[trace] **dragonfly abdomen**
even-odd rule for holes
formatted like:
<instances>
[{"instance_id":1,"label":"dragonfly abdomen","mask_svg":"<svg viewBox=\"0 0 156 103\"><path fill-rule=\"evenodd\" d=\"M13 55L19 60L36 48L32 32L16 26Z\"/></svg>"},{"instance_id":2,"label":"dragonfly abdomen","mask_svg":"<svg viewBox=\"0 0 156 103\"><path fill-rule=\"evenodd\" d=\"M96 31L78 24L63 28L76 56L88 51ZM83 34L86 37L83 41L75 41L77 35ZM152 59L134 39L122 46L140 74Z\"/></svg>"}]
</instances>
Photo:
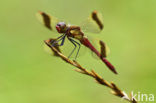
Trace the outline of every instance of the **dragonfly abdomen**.
<instances>
[{"instance_id":1,"label":"dragonfly abdomen","mask_svg":"<svg viewBox=\"0 0 156 103\"><path fill-rule=\"evenodd\" d=\"M83 37L83 38L80 42L85 46L89 48L91 50L104 62L108 68L116 74L117 74L117 73L114 67L106 58L102 57L102 56L99 52L98 50L97 52L97 50L90 42L86 37Z\"/></svg>"}]
</instances>

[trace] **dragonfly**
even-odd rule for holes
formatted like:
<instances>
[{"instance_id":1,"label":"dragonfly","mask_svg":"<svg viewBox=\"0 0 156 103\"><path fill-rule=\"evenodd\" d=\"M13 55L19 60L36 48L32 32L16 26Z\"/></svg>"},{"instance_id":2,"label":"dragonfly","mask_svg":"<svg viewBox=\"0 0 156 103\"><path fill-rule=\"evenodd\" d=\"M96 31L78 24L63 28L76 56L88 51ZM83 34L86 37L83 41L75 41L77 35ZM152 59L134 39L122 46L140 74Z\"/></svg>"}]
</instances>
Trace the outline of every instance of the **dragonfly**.
<instances>
[{"instance_id":1,"label":"dragonfly","mask_svg":"<svg viewBox=\"0 0 156 103\"><path fill-rule=\"evenodd\" d=\"M78 47L78 50L76 54L75 59L77 58L81 45L81 44L89 49L108 67L113 73L117 74L117 72L114 66L103 56L102 55L93 45L87 37L84 32L85 31L89 31L93 33L98 33L102 31L104 27L102 19L100 13L96 12L98 11L93 11L89 17L86 22L85 21L82 27L76 25L72 25L68 24L63 21L61 21L55 17L48 14L44 12L39 11L37 14L37 16L40 22L47 28L52 31L56 32L61 35L54 40L51 40L51 46L63 46L66 38L74 45L74 49L73 49L68 57L69 59L72 54L73 54L74 50ZM61 42L59 45L58 42Z\"/></svg>"}]
</instances>

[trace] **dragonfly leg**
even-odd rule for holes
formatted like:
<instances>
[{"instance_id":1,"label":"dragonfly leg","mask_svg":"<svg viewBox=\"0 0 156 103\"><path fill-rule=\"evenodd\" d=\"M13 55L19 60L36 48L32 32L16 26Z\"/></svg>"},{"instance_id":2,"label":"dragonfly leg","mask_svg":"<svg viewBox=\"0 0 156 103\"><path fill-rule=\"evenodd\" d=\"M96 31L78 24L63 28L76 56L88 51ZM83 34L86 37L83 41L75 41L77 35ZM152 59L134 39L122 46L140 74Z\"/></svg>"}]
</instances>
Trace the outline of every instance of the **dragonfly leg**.
<instances>
[{"instance_id":1,"label":"dragonfly leg","mask_svg":"<svg viewBox=\"0 0 156 103\"><path fill-rule=\"evenodd\" d=\"M62 37L60 40L59 40L55 43L57 43L62 40L61 44L55 45L56 46L62 46L64 44L65 38L67 36Z\"/></svg>"},{"instance_id":2,"label":"dragonfly leg","mask_svg":"<svg viewBox=\"0 0 156 103\"><path fill-rule=\"evenodd\" d=\"M68 57L69 59L75 50L77 46L72 40L73 39L68 38L70 42L74 45L74 48Z\"/></svg>"},{"instance_id":3,"label":"dragonfly leg","mask_svg":"<svg viewBox=\"0 0 156 103\"><path fill-rule=\"evenodd\" d=\"M62 46L64 44L64 40L65 40L66 35L62 35L55 40L53 41L52 46ZM59 45L57 43L62 40L61 44ZM57 45L56 44L57 44Z\"/></svg>"},{"instance_id":4,"label":"dragonfly leg","mask_svg":"<svg viewBox=\"0 0 156 103\"><path fill-rule=\"evenodd\" d=\"M60 39L61 37L61 40L63 36L64 38L65 34L62 35L57 38L56 37L56 41Z\"/></svg>"},{"instance_id":5,"label":"dragonfly leg","mask_svg":"<svg viewBox=\"0 0 156 103\"><path fill-rule=\"evenodd\" d=\"M75 45L78 44L79 48L78 46L78 50L76 54L75 59L75 61L77 57L81 46L80 43L79 43L76 41L70 38L68 38L71 42L72 43L73 43L75 47L69 56L70 57L73 53L75 50L77 46ZM75 44L75 43L76 43L77 44Z\"/></svg>"},{"instance_id":6,"label":"dragonfly leg","mask_svg":"<svg viewBox=\"0 0 156 103\"><path fill-rule=\"evenodd\" d=\"M64 44L65 38L67 36L64 36L60 45L58 46L62 46Z\"/></svg>"}]
</instances>

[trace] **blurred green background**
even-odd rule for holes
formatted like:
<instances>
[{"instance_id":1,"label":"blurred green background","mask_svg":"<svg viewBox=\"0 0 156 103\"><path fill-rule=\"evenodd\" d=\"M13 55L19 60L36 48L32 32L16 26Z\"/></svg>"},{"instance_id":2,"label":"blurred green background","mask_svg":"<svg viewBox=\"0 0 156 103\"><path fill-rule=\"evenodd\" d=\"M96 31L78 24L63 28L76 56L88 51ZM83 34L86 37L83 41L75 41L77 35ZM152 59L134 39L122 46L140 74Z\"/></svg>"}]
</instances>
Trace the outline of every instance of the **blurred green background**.
<instances>
[{"instance_id":1,"label":"blurred green background","mask_svg":"<svg viewBox=\"0 0 156 103\"><path fill-rule=\"evenodd\" d=\"M105 27L101 34L97 36L108 44L111 50L111 53L108 58L116 67L120 75L115 75L107 69L103 63L92 58L88 52L77 60L88 69L93 69L107 80L115 82L121 89L129 93L133 90L135 94L139 92L149 94L156 94L156 87L155 83L156 73L156 45L156 1L154 0L88 0L76 0L78 1L70 0L1 0L0 3L0 65L0 103L103 103L107 102L110 103L121 102L120 98L113 96L108 88L96 84L92 78L78 73L73 70L75 68L60 59L49 55L43 49L43 40L53 37L52 33L40 24L36 18L35 13L40 10L43 11L48 12L55 16L68 21L74 24L78 24L89 16L91 11L96 10L100 11L103 15ZM122 101L123 103L127 103L127 101Z\"/></svg>"}]
</instances>

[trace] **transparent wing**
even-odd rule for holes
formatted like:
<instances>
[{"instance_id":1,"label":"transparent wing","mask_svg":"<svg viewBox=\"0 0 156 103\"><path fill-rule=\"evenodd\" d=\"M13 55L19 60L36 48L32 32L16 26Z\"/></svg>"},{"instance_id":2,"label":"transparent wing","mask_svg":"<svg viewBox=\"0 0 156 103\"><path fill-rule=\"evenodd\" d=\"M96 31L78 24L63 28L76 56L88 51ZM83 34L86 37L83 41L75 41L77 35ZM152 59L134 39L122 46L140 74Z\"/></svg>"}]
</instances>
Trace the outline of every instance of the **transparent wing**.
<instances>
[{"instance_id":1,"label":"transparent wing","mask_svg":"<svg viewBox=\"0 0 156 103\"><path fill-rule=\"evenodd\" d=\"M57 32L56 28L55 27L58 22L60 22L60 20L53 16L51 16L48 14L44 12L39 11L36 15L37 15L38 20L46 27L50 30L56 32Z\"/></svg>"},{"instance_id":2,"label":"transparent wing","mask_svg":"<svg viewBox=\"0 0 156 103\"><path fill-rule=\"evenodd\" d=\"M81 27L81 29L85 32L96 33L100 33L103 29L104 28L102 14L96 11L93 11L89 17L88 16L87 20L83 21L80 27Z\"/></svg>"}]
</instances>

